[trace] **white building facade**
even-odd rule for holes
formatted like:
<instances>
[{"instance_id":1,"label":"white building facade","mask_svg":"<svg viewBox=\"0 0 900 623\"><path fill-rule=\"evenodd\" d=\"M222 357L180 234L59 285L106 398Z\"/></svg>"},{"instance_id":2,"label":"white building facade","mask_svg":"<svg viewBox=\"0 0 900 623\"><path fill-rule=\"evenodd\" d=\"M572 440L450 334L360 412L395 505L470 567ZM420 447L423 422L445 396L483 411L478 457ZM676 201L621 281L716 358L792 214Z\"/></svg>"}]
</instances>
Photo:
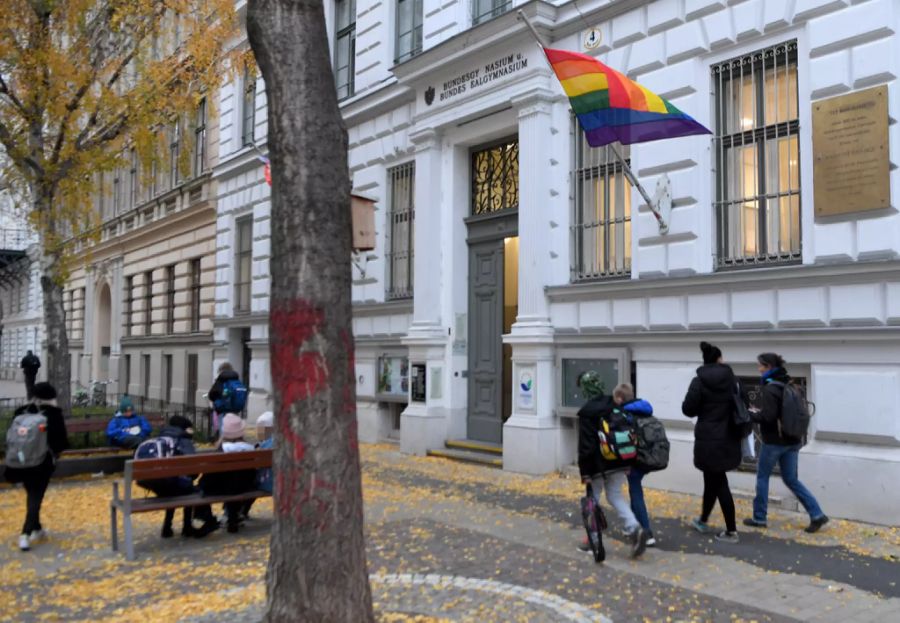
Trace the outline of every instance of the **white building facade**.
<instances>
[{"instance_id":1,"label":"white building facade","mask_svg":"<svg viewBox=\"0 0 900 623\"><path fill-rule=\"evenodd\" d=\"M359 435L365 442L397 436L404 451L421 455L457 438L502 446L503 469L543 474L574 462L579 373L590 368L601 372L607 386L630 381L667 425L672 443L671 467L649 479L649 485L696 493L701 480L692 465L692 424L681 413L681 401L699 363L699 340L715 342L738 374L753 385L759 352L780 352L817 407L803 454L802 477L829 514L881 522L900 513L900 499L888 492L900 473L900 186L896 167L898 150L900 7L896 1L799 0L795 2L696 0L541 2L395 0L367 3L339 0L326 3L337 85L348 130L354 190L376 199L377 249L353 258ZM258 84L223 89L221 102L216 319L217 360L250 351L250 386L260 401L267 401L268 193L255 149L240 138L250 123L261 146L265 139L263 90ZM585 146L562 89L515 9L526 12L551 47L589 53L664 97L711 129L713 134L635 145L623 152L642 184L652 190L664 174L671 182L672 206L665 235L611 153ZM886 201L844 215L816 197L827 180L815 177L814 113L833 98L883 87L890 123L881 146L890 156ZM735 489L752 491L754 476L749 470L735 476ZM778 482L771 495L791 498Z\"/></svg>"}]
</instances>

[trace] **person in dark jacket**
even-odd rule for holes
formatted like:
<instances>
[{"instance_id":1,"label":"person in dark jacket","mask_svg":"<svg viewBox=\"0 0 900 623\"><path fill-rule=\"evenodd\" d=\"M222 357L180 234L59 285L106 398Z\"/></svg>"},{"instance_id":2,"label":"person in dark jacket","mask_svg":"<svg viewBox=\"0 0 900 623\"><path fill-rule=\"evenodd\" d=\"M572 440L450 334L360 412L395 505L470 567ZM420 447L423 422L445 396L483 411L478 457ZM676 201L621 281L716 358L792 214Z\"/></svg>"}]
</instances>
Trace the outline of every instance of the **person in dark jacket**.
<instances>
[{"instance_id":1,"label":"person in dark jacket","mask_svg":"<svg viewBox=\"0 0 900 623\"><path fill-rule=\"evenodd\" d=\"M809 533L816 532L829 521L813 495L798 479L799 453L803 440L785 435L781 430L781 415L784 386L791 382L782 357L774 353L763 353L758 356L758 369L761 375L761 406L751 410L751 418L759 424L762 441L757 468L756 494L753 505L753 517L743 520L745 526L767 528L767 508L769 479L776 463L780 466L781 478L802 504L810 517L810 525L804 530Z\"/></svg>"},{"instance_id":2,"label":"person in dark jacket","mask_svg":"<svg viewBox=\"0 0 900 623\"><path fill-rule=\"evenodd\" d=\"M726 473L739 467L742 459L740 432L734 422L736 392L740 392L743 401L744 395L731 368L722 362L722 354L719 348L703 341L700 346L705 364L697 369L697 376L692 380L682 405L683 415L698 418L694 428L694 466L703 473L704 485L701 517L691 523L701 534L713 531L707 522L717 499L726 522L726 530L715 535L718 540L733 543L738 542L735 515L735 508Z\"/></svg>"},{"instance_id":3,"label":"person in dark jacket","mask_svg":"<svg viewBox=\"0 0 900 623\"><path fill-rule=\"evenodd\" d=\"M62 411L56 404L57 393L53 386L46 382L35 384L32 402L16 410L15 415L30 413L41 413L47 418L47 438L48 452L43 462L33 467L23 468L13 468L6 466L5 477L10 483L22 483L26 491L26 517L18 543L21 550L28 551L34 543L47 537L40 522L40 509L52 474L55 469L56 459L61 452L68 448L68 440Z\"/></svg>"},{"instance_id":4,"label":"person in dark jacket","mask_svg":"<svg viewBox=\"0 0 900 623\"><path fill-rule=\"evenodd\" d=\"M159 436L173 439L175 443L175 456L194 455L196 451L193 442L193 423L183 416L176 415L169 418L167 425L161 429ZM183 507L183 521L181 535L185 537L194 536L204 536L218 527L209 505L195 507ZM171 497L199 492L199 488L194 485L192 477L186 476L173 477L147 481L139 481L139 485L160 497ZM175 509L166 509L161 534L162 538L171 538L174 534L172 527ZM204 520L204 530L194 531L192 524L193 516Z\"/></svg>"},{"instance_id":5,"label":"person in dark jacket","mask_svg":"<svg viewBox=\"0 0 900 623\"><path fill-rule=\"evenodd\" d=\"M613 399L603 393L603 387L596 372L589 371L582 374L578 381L579 388L588 401L578 412L579 431L578 438L578 464L583 484L591 483L593 494L599 505L600 496L605 487L607 500L619 516L630 539L632 557L638 557L645 551L649 535L641 526L624 495L622 490L626 482L627 474L631 466L629 462L607 459L602 455L599 436L603 419L609 421L614 429L619 422L615 418L624 419L624 415L616 410ZM589 545L586 540L577 548L583 552L590 552Z\"/></svg>"},{"instance_id":6,"label":"person in dark jacket","mask_svg":"<svg viewBox=\"0 0 900 623\"><path fill-rule=\"evenodd\" d=\"M134 449L150 436L152 429L148 421L142 416L134 412L133 404L130 397L126 395L121 399L119 409L107 426L106 434L110 445L128 449Z\"/></svg>"},{"instance_id":7,"label":"person in dark jacket","mask_svg":"<svg viewBox=\"0 0 900 623\"><path fill-rule=\"evenodd\" d=\"M25 382L27 399L32 400L34 389L37 373L41 365L39 358L29 349L26 355L20 362L20 367L22 368Z\"/></svg>"},{"instance_id":8,"label":"person in dark jacket","mask_svg":"<svg viewBox=\"0 0 900 623\"><path fill-rule=\"evenodd\" d=\"M207 394L208 400L214 405L219 399L223 397L224 386L226 382L234 380L241 380L238 374L229 362L224 362L219 366L217 376L212 386ZM211 429L214 436L216 436L220 433L222 416L224 418L224 413L218 413L218 410L214 408L211 414Z\"/></svg>"}]
</instances>

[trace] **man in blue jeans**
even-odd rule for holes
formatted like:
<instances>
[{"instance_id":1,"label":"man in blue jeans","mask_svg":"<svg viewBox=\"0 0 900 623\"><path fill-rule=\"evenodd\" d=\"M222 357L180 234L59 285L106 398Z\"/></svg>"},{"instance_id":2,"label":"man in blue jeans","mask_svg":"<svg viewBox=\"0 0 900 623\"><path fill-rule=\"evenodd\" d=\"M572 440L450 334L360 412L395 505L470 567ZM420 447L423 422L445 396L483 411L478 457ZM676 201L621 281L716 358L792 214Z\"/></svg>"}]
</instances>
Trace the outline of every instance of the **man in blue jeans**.
<instances>
[{"instance_id":1,"label":"man in blue jeans","mask_svg":"<svg viewBox=\"0 0 900 623\"><path fill-rule=\"evenodd\" d=\"M810 525L804 530L809 533L816 532L829 521L813 495L798 479L799 452L803 440L784 435L780 428L781 410L784 387L790 380L782 357L773 353L764 353L758 356L759 370L762 376L761 407L751 412L754 421L759 423L762 440L757 469L756 494L753 505L753 517L744 520L744 526L765 528L767 524L767 510L769 479L776 464L780 467L782 480L798 499L810 517Z\"/></svg>"}]
</instances>

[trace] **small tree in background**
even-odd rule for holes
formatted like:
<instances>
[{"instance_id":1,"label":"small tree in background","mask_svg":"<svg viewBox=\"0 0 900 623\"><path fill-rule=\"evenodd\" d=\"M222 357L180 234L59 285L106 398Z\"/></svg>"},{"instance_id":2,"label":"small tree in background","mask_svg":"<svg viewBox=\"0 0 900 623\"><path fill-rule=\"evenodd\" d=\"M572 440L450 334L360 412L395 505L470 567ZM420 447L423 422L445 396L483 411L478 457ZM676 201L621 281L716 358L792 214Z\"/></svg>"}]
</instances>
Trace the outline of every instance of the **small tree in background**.
<instances>
[{"instance_id":1,"label":"small tree in background","mask_svg":"<svg viewBox=\"0 0 900 623\"><path fill-rule=\"evenodd\" d=\"M275 516L267 577L267 622L371 622L373 618L365 555L351 319L351 245L350 185L347 157L347 133L339 110L331 67L322 0L249 0L247 19L249 39L266 86L268 105L268 143L272 177L272 238L270 330L269 334L276 415L275 471Z\"/></svg>"},{"instance_id":2,"label":"small tree in background","mask_svg":"<svg viewBox=\"0 0 900 623\"><path fill-rule=\"evenodd\" d=\"M14 195L24 206L42 244L41 281L47 338L48 379L56 386L64 410L69 406L71 376L62 292L76 247L73 238L89 241L100 235L97 226L102 217L94 208L98 175L124 165L132 152L141 162L145 180L160 167L168 152L160 145L161 130L194 113L201 100L217 88L231 53L226 48L237 28L233 0L1 0L0 15L0 143L5 153L2 174ZM188 153L177 166L187 167Z\"/></svg>"}]
</instances>

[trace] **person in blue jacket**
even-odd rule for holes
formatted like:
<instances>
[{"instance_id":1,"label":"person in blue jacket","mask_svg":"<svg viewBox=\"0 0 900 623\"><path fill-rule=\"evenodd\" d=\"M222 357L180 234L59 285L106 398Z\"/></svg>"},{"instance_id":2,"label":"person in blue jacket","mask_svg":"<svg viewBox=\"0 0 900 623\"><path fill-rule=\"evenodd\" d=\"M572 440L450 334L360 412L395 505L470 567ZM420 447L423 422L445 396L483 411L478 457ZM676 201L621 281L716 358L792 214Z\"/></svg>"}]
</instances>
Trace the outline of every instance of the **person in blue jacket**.
<instances>
[{"instance_id":1,"label":"person in blue jacket","mask_svg":"<svg viewBox=\"0 0 900 623\"><path fill-rule=\"evenodd\" d=\"M144 417L134 412L133 404L129 396L125 395L121 400L119 409L107 427L106 433L110 445L130 449L134 449L150 436L151 426Z\"/></svg>"},{"instance_id":2,"label":"person in blue jacket","mask_svg":"<svg viewBox=\"0 0 900 623\"><path fill-rule=\"evenodd\" d=\"M631 509L641 526L648 535L647 546L651 547L656 545L656 540L651 529L649 515L647 509L642 486L642 480L647 472L637 465L633 465L627 475ZM613 395L614 402L620 410L624 412L631 422L635 419L653 415L653 409L650 403L642 399L636 399L633 386L626 382L615 387Z\"/></svg>"}]
</instances>

